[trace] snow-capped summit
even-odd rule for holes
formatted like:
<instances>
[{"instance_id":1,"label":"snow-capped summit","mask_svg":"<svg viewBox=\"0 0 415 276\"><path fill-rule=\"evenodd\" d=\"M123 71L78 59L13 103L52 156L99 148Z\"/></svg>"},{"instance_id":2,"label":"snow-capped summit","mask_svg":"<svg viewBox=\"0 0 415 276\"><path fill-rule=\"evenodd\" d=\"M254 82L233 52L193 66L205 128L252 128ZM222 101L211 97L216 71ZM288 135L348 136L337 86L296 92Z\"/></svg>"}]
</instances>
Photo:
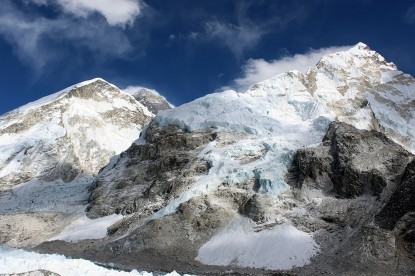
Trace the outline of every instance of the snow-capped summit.
<instances>
[{"instance_id":1,"label":"snow-capped summit","mask_svg":"<svg viewBox=\"0 0 415 276\"><path fill-rule=\"evenodd\" d=\"M56 93L11 111L0 117L0 179L2 183L0 190L6 190L18 184L37 178L47 181L61 179L66 182L70 182L79 174L93 176L103 166L109 162L109 158L125 149L138 137L143 126L153 115L147 111L131 96L123 92L115 86L101 79L97 78L74 85Z\"/></svg>"}]
</instances>

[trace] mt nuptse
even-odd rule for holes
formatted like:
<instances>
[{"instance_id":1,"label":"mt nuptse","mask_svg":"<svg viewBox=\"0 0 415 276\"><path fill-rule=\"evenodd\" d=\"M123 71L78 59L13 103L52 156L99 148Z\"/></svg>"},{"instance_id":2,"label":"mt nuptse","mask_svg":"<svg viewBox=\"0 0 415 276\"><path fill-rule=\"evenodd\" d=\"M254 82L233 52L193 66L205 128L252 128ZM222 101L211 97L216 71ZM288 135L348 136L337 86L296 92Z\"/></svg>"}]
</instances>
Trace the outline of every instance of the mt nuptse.
<instances>
[{"instance_id":1,"label":"mt nuptse","mask_svg":"<svg viewBox=\"0 0 415 276\"><path fill-rule=\"evenodd\" d=\"M360 43L349 50L325 56L305 74L293 70L256 84L242 94L232 90L211 94L174 108L161 96L148 88L126 93L101 79L84 82L5 114L0 119L0 240L2 244L83 258L125 269L139 268L200 274L207 273L220 274L231 269L236 273L269 273L282 270L303 275L326 273L335 275L360 273L398 275L415 273L415 78L402 72L365 44Z\"/></svg>"}]
</instances>

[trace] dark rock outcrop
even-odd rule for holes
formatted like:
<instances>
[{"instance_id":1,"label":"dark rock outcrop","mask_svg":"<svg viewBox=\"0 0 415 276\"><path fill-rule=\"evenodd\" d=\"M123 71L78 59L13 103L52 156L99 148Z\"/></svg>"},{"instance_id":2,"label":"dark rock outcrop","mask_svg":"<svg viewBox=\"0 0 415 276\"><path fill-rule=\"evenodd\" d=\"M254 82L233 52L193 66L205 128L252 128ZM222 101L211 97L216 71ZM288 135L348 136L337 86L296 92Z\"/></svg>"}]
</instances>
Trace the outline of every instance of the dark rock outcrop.
<instances>
[{"instance_id":1,"label":"dark rock outcrop","mask_svg":"<svg viewBox=\"0 0 415 276\"><path fill-rule=\"evenodd\" d=\"M344 123L333 122L323 140L322 144L318 147L302 149L295 154L291 171L297 181L293 185L299 189L307 178L314 181L319 177L323 175L327 175L332 183L335 191L338 196L345 198L350 198L361 195L366 193L372 195L380 195L383 189L390 183L396 183L400 178L407 164L413 156L381 133L376 131L359 130L352 126Z\"/></svg>"},{"instance_id":2,"label":"dark rock outcrop","mask_svg":"<svg viewBox=\"0 0 415 276\"><path fill-rule=\"evenodd\" d=\"M183 192L193 183L195 176L207 173L210 167L209 163L196 157L203 146L215 139L215 133L211 130L190 133L182 130L175 126L169 126L161 128L153 122L146 131L146 137L147 143L143 145L134 144L120 156L115 165L109 165L98 175L92 188L88 216L94 218L115 213L124 214L140 213L144 217L158 211Z\"/></svg>"},{"instance_id":3,"label":"dark rock outcrop","mask_svg":"<svg viewBox=\"0 0 415 276\"><path fill-rule=\"evenodd\" d=\"M267 204L267 196L257 193L248 199L244 205L242 205L240 212L244 215L252 219L253 221L258 222L265 221L268 219L267 214L268 207Z\"/></svg>"},{"instance_id":4,"label":"dark rock outcrop","mask_svg":"<svg viewBox=\"0 0 415 276\"><path fill-rule=\"evenodd\" d=\"M408 164L406 168L402 178L397 188L390 198L388 202L378 215L377 214L376 219L380 226L386 229L393 229L401 218L407 214L415 211L415 160ZM414 239L415 237L415 220L412 226L412 233ZM415 239L412 241L415 242Z\"/></svg>"}]
</instances>

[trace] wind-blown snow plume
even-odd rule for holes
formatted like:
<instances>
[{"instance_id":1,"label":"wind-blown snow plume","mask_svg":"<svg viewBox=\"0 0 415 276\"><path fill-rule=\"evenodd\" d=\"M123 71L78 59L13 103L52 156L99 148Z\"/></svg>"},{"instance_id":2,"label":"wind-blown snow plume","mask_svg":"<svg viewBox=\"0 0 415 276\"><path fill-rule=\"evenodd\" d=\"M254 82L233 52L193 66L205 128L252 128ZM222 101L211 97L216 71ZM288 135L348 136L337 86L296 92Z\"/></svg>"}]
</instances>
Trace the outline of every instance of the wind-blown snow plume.
<instances>
[{"instance_id":1,"label":"wind-blown snow plume","mask_svg":"<svg viewBox=\"0 0 415 276\"><path fill-rule=\"evenodd\" d=\"M262 59L250 59L243 67L243 76L234 80L234 85L238 91L244 91L254 84L269 78L275 75L293 70L297 70L304 73L311 67L312 67L324 56L333 53L347 50L351 48L351 46L332 46L334 47L322 48L316 50L312 49L303 54L296 54L292 56L288 56L269 61Z\"/></svg>"}]
</instances>

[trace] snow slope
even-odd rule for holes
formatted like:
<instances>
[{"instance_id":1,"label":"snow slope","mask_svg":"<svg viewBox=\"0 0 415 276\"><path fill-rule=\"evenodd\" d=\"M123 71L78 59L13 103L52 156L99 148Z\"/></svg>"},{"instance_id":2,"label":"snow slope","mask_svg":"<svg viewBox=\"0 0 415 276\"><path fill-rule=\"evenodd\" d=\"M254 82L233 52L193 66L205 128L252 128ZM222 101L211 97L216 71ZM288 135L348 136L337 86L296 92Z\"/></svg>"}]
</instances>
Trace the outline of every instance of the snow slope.
<instances>
[{"instance_id":1,"label":"snow slope","mask_svg":"<svg viewBox=\"0 0 415 276\"><path fill-rule=\"evenodd\" d=\"M297 266L303 266L310 263L310 258L319 252L319 247L313 239L311 235L303 232L288 224L279 225L271 227L265 230L256 232L253 227L253 223L248 218L238 217L233 220L228 226L217 234L199 249L199 254L195 259L205 264L216 265L236 265L246 267L252 267L274 269L290 269Z\"/></svg>"},{"instance_id":2,"label":"snow slope","mask_svg":"<svg viewBox=\"0 0 415 276\"><path fill-rule=\"evenodd\" d=\"M92 181L91 177L79 176L67 184L61 180L57 180L50 182L42 181L37 179L33 179L28 182L18 185L9 190L0 193L0 214L8 214L22 212L58 212L66 214L70 214L76 212L81 212L86 206L89 195L88 188Z\"/></svg>"},{"instance_id":3,"label":"snow slope","mask_svg":"<svg viewBox=\"0 0 415 276\"><path fill-rule=\"evenodd\" d=\"M413 153L415 153L415 108L415 79L411 76L398 71L390 71L382 74L382 82L373 89L366 92L366 97L376 118L386 134L400 144Z\"/></svg>"},{"instance_id":4,"label":"snow slope","mask_svg":"<svg viewBox=\"0 0 415 276\"><path fill-rule=\"evenodd\" d=\"M60 233L54 237L49 240L61 240L69 242L76 242L81 240L92 239L99 239L107 237L107 228L113 224L121 220L124 217L121 215L117 215L113 214L108 216L96 219L90 219L86 217L85 213L78 215L78 218L73 221L73 222Z\"/></svg>"}]
</instances>

